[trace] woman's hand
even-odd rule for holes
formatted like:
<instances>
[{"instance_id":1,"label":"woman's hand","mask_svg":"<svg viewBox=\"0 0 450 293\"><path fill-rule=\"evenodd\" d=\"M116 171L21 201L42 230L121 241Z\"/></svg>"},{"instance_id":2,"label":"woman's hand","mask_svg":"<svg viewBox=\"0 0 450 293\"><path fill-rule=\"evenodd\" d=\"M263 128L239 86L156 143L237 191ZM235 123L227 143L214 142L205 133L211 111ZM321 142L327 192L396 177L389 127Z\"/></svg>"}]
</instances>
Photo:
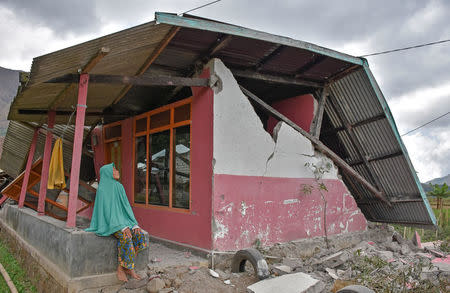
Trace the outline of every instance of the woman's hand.
<instances>
[{"instance_id":1,"label":"woman's hand","mask_svg":"<svg viewBox=\"0 0 450 293\"><path fill-rule=\"evenodd\" d=\"M130 229L128 227L122 232L124 233L126 238L130 238L131 240L132 236Z\"/></svg>"},{"instance_id":2,"label":"woman's hand","mask_svg":"<svg viewBox=\"0 0 450 293\"><path fill-rule=\"evenodd\" d=\"M133 229L133 232L136 233L141 233L142 231L140 227L137 227Z\"/></svg>"}]
</instances>

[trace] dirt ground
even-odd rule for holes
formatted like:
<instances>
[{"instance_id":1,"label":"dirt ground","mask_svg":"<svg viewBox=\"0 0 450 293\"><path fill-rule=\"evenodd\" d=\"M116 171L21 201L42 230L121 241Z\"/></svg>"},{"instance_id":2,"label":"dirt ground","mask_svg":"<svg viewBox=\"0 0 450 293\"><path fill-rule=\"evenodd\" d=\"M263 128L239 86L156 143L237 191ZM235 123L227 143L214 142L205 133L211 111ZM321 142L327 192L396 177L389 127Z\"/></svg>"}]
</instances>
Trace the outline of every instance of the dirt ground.
<instances>
[{"instance_id":1,"label":"dirt ground","mask_svg":"<svg viewBox=\"0 0 450 293\"><path fill-rule=\"evenodd\" d=\"M349 284L361 284L373 289L377 292L450 292L450 264L445 264L450 258L437 247L432 247L435 252L415 246L409 239L403 239L388 225L371 225L367 232L330 237L328 248L323 237L280 244L265 248L259 247L269 266L270 278L274 278L281 274L278 269L281 264L289 268L291 273L303 272L322 282L325 288L323 292L335 292L340 288ZM159 283L161 289L152 292L167 293L246 292L249 285L259 281L254 274L253 268L248 262L244 273L230 273L232 254L219 254L214 256L214 270L219 276L214 278L209 271L210 261L186 251L173 249L154 242L150 247L150 260L146 271L140 272L141 276L146 276L148 280L133 288L131 283L103 288L95 292L109 293L114 292L151 292L149 285L153 282ZM437 253L444 253L440 257Z\"/></svg>"}]
</instances>

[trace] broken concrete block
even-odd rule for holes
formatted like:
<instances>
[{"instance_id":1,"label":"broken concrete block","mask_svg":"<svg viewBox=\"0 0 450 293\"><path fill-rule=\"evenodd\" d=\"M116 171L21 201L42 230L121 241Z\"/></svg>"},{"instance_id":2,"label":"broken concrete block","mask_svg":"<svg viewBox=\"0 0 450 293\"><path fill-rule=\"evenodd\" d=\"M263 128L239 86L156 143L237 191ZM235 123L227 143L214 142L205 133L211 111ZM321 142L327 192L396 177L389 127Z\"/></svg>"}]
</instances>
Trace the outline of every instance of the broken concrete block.
<instances>
[{"instance_id":1,"label":"broken concrete block","mask_svg":"<svg viewBox=\"0 0 450 293\"><path fill-rule=\"evenodd\" d=\"M209 271L210 275L216 278L219 278L219 274L213 270L209 269Z\"/></svg>"},{"instance_id":2,"label":"broken concrete block","mask_svg":"<svg viewBox=\"0 0 450 293\"><path fill-rule=\"evenodd\" d=\"M147 276L145 276L139 280L135 279L131 279L127 282L124 284L124 288L127 289L135 289L143 287L146 285L149 279Z\"/></svg>"},{"instance_id":3,"label":"broken concrete block","mask_svg":"<svg viewBox=\"0 0 450 293\"><path fill-rule=\"evenodd\" d=\"M421 238L417 231L415 231L415 232L412 239L412 243L419 248L422 249Z\"/></svg>"},{"instance_id":4,"label":"broken concrete block","mask_svg":"<svg viewBox=\"0 0 450 293\"><path fill-rule=\"evenodd\" d=\"M347 252L345 252L341 251L321 259L321 263L328 267L333 268L337 267L337 266L341 265L346 262L349 258L349 256Z\"/></svg>"},{"instance_id":5,"label":"broken concrete block","mask_svg":"<svg viewBox=\"0 0 450 293\"><path fill-rule=\"evenodd\" d=\"M398 232L394 232L394 234L392 236L392 241L396 241L397 243L402 244L404 243L404 239L403 238Z\"/></svg>"},{"instance_id":6,"label":"broken concrete block","mask_svg":"<svg viewBox=\"0 0 450 293\"><path fill-rule=\"evenodd\" d=\"M407 244L402 244L401 247L401 254L404 255L408 255L412 253L412 252L410 248Z\"/></svg>"},{"instance_id":7,"label":"broken concrete block","mask_svg":"<svg viewBox=\"0 0 450 293\"><path fill-rule=\"evenodd\" d=\"M396 242L391 242L386 245L386 249L387 249L393 252L398 253L401 251L401 246Z\"/></svg>"},{"instance_id":8,"label":"broken concrete block","mask_svg":"<svg viewBox=\"0 0 450 293\"><path fill-rule=\"evenodd\" d=\"M332 278L336 280L339 279L338 274L337 276L336 270L328 268L325 268L325 270Z\"/></svg>"},{"instance_id":9,"label":"broken concrete block","mask_svg":"<svg viewBox=\"0 0 450 293\"><path fill-rule=\"evenodd\" d=\"M431 259L434 257L430 254L428 253L424 253L420 252L418 253L416 253L416 255L423 258Z\"/></svg>"},{"instance_id":10,"label":"broken concrete block","mask_svg":"<svg viewBox=\"0 0 450 293\"><path fill-rule=\"evenodd\" d=\"M393 252L389 251L377 251L377 253L378 257L379 257L383 260L387 261L392 259L393 257Z\"/></svg>"},{"instance_id":11,"label":"broken concrete block","mask_svg":"<svg viewBox=\"0 0 450 293\"><path fill-rule=\"evenodd\" d=\"M445 254L439 251L434 249L426 248L425 251L429 252L437 257L441 258L445 258Z\"/></svg>"},{"instance_id":12,"label":"broken concrete block","mask_svg":"<svg viewBox=\"0 0 450 293\"><path fill-rule=\"evenodd\" d=\"M229 285L231 285L231 281L230 280L226 280L225 279L224 284Z\"/></svg>"},{"instance_id":13,"label":"broken concrete block","mask_svg":"<svg viewBox=\"0 0 450 293\"><path fill-rule=\"evenodd\" d=\"M323 291L325 287L324 283L306 274L302 273L296 273L292 274L287 274L279 277L263 280L251 285L246 288L249 293L271 293L275 292L292 293L318 293Z\"/></svg>"},{"instance_id":14,"label":"broken concrete block","mask_svg":"<svg viewBox=\"0 0 450 293\"><path fill-rule=\"evenodd\" d=\"M282 275L291 273L292 271L291 267L284 265L276 265L278 266L274 266L272 269L275 274L280 276Z\"/></svg>"},{"instance_id":15,"label":"broken concrete block","mask_svg":"<svg viewBox=\"0 0 450 293\"><path fill-rule=\"evenodd\" d=\"M155 278L148 282L148 283L146 288L148 293L158 293L159 290L164 288L165 286L165 282L159 278Z\"/></svg>"}]
</instances>

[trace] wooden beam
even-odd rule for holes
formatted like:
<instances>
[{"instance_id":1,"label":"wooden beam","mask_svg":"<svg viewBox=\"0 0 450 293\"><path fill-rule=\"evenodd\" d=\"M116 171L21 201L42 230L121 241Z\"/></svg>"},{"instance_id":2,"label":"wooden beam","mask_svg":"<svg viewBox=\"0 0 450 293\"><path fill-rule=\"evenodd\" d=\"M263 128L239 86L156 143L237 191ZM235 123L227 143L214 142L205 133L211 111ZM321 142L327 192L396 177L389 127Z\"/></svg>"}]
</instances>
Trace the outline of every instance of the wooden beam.
<instances>
[{"instance_id":1,"label":"wooden beam","mask_svg":"<svg viewBox=\"0 0 450 293\"><path fill-rule=\"evenodd\" d=\"M257 72L252 70L243 70L230 68L234 76L245 78L260 80L273 83L288 84L311 87L316 88L323 88L325 84L317 82L308 81L295 78L288 76L273 75L264 73Z\"/></svg>"},{"instance_id":2,"label":"wooden beam","mask_svg":"<svg viewBox=\"0 0 450 293\"><path fill-rule=\"evenodd\" d=\"M346 129L349 136L350 141L353 145L355 150L362 161L369 175L377 188L381 191L382 187L381 182L375 171L369 163L365 153L363 153L363 148L362 144L359 139L356 135L348 120L339 104L331 93L329 96L329 103L335 112L338 118L339 118Z\"/></svg>"},{"instance_id":3,"label":"wooden beam","mask_svg":"<svg viewBox=\"0 0 450 293\"><path fill-rule=\"evenodd\" d=\"M233 37L232 35L227 35L224 37L222 36L216 43L216 44L211 47L208 51L203 58L205 58L205 57L209 59L210 57L215 55L221 50L227 46L231 41Z\"/></svg>"},{"instance_id":4,"label":"wooden beam","mask_svg":"<svg viewBox=\"0 0 450 293\"><path fill-rule=\"evenodd\" d=\"M321 141L304 130L285 116L276 110L252 93L243 87L241 85L240 87L244 94L255 102L265 110L269 113L287 124L307 138L314 144L316 148L325 154L337 165L345 172L351 176L357 181L363 185L375 195L375 196L391 206L391 205L382 192L378 190L370 183L366 180L357 172L342 159L336 154L322 143Z\"/></svg>"},{"instance_id":5,"label":"wooden beam","mask_svg":"<svg viewBox=\"0 0 450 293\"><path fill-rule=\"evenodd\" d=\"M336 74L328 79L328 83L331 83L336 81L344 77L360 68L363 68L359 65L353 65Z\"/></svg>"},{"instance_id":6,"label":"wooden beam","mask_svg":"<svg viewBox=\"0 0 450 293\"><path fill-rule=\"evenodd\" d=\"M403 152L401 151L396 151L398 152L388 153L376 156L366 156L368 162L382 160L386 159L403 155ZM353 166L365 163L364 162L362 159L358 160L349 162L347 163L351 166Z\"/></svg>"},{"instance_id":7,"label":"wooden beam","mask_svg":"<svg viewBox=\"0 0 450 293\"><path fill-rule=\"evenodd\" d=\"M193 63L190 69L184 75L188 77L192 76L199 71L210 58L219 52L228 45L231 41L233 36L231 35L226 35L226 36L222 34L210 48L205 52L199 55ZM177 93L185 86L179 86L175 87L163 102L162 104L165 104L178 94Z\"/></svg>"},{"instance_id":8,"label":"wooden beam","mask_svg":"<svg viewBox=\"0 0 450 293\"><path fill-rule=\"evenodd\" d=\"M176 34L180 29L180 27L176 26L171 29L167 34L164 39L160 42L158 46L150 55L144 63L140 68L135 74L135 76L138 76L143 74L150 66L167 46ZM131 89L132 85L126 85L121 91L118 96L114 99L113 104L117 104L126 94L130 89Z\"/></svg>"},{"instance_id":9,"label":"wooden beam","mask_svg":"<svg viewBox=\"0 0 450 293\"><path fill-rule=\"evenodd\" d=\"M326 87L322 89L318 107L317 112L313 119L311 127L310 132L314 137L319 138L320 136L322 122L325 105L328 93L328 88Z\"/></svg>"},{"instance_id":10,"label":"wooden beam","mask_svg":"<svg viewBox=\"0 0 450 293\"><path fill-rule=\"evenodd\" d=\"M108 54L109 54L110 50L110 49L106 47L103 47L81 68L79 73L87 73L91 71L100 61L100 60ZM73 83L66 86L54 99L49 105L49 109L56 109L59 104L64 97L65 97L67 93L76 89L77 85Z\"/></svg>"},{"instance_id":11,"label":"wooden beam","mask_svg":"<svg viewBox=\"0 0 450 293\"><path fill-rule=\"evenodd\" d=\"M368 118L364 120L359 121L351 125L352 128L368 124L369 123L381 120L386 118L386 116L383 112L372 117ZM331 134L338 133L336 132L342 131L346 129L343 125L342 127L333 128L325 131L321 134L324 136L327 136Z\"/></svg>"},{"instance_id":12,"label":"wooden beam","mask_svg":"<svg viewBox=\"0 0 450 293\"><path fill-rule=\"evenodd\" d=\"M162 76L131 76L113 75L109 75L91 74L89 77L89 83L117 84L139 86L186 86L207 87L209 82L209 78L188 78L184 77ZM67 74L62 76L50 79L45 83L76 83L79 79L81 75L75 74Z\"/></svg>"},{"instance_id":13,"label":"wooden beam","mask_svg":"<svg viewBox=\"0 0 450 293\"><path fill-rule=\"evenodd\" d=\"M304 65L299 69L297 71L295 75L295 78L299 78L300 77L306 72L313 68L324 61L327 57L328 56L320 55L316 55L313 59Z\"/></svg>"},{"instance_id":14,"label":"wooden beam","mask_svg":"<svg viewBox=\"0 0 450 293\"><path fill-rule=\"evenodd\" d=\"M22 122L22 121L18 123L35 130L38 129L40 133L41 133L46 136L48 131L48 130L42 127L36 126L33 125L27 122ZM72 146L73 144L73 142L71 142L63 138L62 139L63 144L67 144L65 145ZM84 154L88 156L93 157L93 154L90 153L84 150L83 153ZM32 171L31 171L32 173L34 172Z\"/></svg>"},{"instance_id":15,"label":"wooden beam","mask_svg":"<svg viewBox=\"0 0 450 293\"><path fill-rule=\"evenodd\" d=\"M279 54L284 47L280 44L276 44L276 45L270 53L259 61L259 63L255 66L255 70L258 71L260 71L263 66L271 59L275 56Z\"/></svg>"},{"instance_id":16,"label":"wooden beam","mask_svg":"<svg viewBox=\"0 0 450 293\"><path fill-rule=\"evenodd\" d=\"M133 113L125 114L106 114L102 112L96 112L98 111L94 112L86 112L86 116L91 117L101 117L120 118L127 118L133 115ZM18 109L18 113L20 114L31 115L46 115L49 111L50 110L44 109ZM74 111L59 110L58 111L54 111L56 112L56 116L66 116L71 115Z\"/></svg>"}]
</instances>

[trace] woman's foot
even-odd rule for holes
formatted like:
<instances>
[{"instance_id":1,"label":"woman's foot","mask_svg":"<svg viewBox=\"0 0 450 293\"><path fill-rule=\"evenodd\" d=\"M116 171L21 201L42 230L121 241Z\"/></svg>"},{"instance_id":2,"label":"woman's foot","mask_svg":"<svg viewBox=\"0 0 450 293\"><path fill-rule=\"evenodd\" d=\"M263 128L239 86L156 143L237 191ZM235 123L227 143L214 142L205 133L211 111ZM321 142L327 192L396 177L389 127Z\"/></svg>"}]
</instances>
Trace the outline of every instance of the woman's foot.
<instances>
[{"instance_id":1,"label":"woman's foot","mask_svg":"<svg viewBox=\"0 0 450 293\"><path fill-rule=\"evenodd\" d=\"M125 272L123 267L120 265L118 265L117 272L117 277L120 281L125 282L129 281L128 280L128 279Z\"/></svg>"},{"instance_id":2,"label":"woman's foot","mask_svg":"<svg viewBox=\"0 0 450 293\"><path fill-rule=\"evenodd\" d=\"M132 278L138 280L142 279L141 278L135 271L134 269L125 269L126 274L130 275L131 277Z\"/></svg>"}]
</instances>

